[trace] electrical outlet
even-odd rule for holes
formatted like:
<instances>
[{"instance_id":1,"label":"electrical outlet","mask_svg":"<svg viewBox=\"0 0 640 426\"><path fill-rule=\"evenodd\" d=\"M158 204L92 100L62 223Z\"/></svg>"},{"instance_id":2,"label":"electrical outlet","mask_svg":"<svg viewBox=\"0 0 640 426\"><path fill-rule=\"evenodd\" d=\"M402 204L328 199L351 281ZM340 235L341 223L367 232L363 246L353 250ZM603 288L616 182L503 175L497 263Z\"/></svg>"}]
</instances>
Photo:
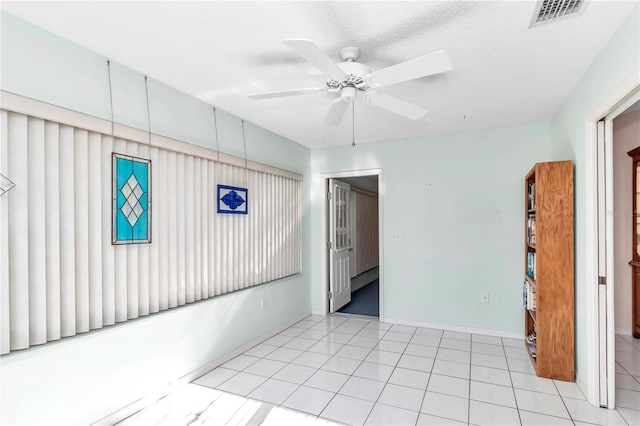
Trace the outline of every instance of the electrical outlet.
<instances>
[{"instance_id":1,"label":"electrical outlet","mask_svg":"<svg viewBox=\"0 0 640 426\"><path fill-rule=\"evenodd\" d=\"M489 293L487 292L481 294L482 302L487 303L489 303Z\"/></svg>"},{"instance_id":2,"label":"electrical outlet","mask_svg":"<svg viewBox=\"0 0 640 426\"><path fill-rule=\"evenodd\" d=\"M261 300L260 305L261 309L265 309L267 305L266 298L262 297Z\"/></svg>"}]
</instances>

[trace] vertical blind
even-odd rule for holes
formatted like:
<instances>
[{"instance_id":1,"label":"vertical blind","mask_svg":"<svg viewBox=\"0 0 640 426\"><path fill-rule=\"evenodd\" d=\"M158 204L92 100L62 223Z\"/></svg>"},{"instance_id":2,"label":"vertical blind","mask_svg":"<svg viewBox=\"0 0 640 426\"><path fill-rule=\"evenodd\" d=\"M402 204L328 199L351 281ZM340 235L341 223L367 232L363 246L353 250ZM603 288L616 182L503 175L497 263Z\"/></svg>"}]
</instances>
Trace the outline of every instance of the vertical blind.
<instances>
[{"instance_id":1,"label":"vertical blind","mask_svg":"<svg viewBox=\"0 0 640 426\"><path fill-rule=\"evenodd\" d=\"M13 112L1 110L0 170L16 183L16 187L0 198L0 339L2 354L121 322L296 274L300 271L300 182L296 179L243 168L146 144L126 140ZM152 159L152 240L150 244L112 245L112 152ZM217 183L248 187L249 215L216 215L216 187Z\"/></svg>"}]
</instances>

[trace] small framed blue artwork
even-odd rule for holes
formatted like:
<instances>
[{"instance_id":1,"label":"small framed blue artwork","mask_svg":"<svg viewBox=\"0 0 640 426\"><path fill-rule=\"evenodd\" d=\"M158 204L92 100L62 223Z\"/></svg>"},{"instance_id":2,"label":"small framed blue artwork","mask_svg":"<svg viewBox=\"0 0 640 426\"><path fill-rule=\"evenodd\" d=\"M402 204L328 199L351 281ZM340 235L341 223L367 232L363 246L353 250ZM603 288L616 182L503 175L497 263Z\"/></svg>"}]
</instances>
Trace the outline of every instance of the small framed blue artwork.
<instances>
[{"instance_id":1,"label":"small framed blue artwork","mask_svg":"<svg viewBox=\"0 0 640 426\"><path fill-rule=\"evenodd\" d=\"M247 188L242 188L218 184L217 187L217 212L225 214L248 214L248 192Z\"/></svg>"},{"instance_id":2,"label":"small framed blue artwork","mask_svg":"<svg viewBox=\"0 0 640 426\"><path fill-rule=\"evenodd\" d=\"M113 237L111 242L115 245L124 244L139 244L151 242L151 217L150 213L151 203L151 160L138 158L122 154L112 153L112 174L113 179L112 190L113 221L112 230Z\"/></svg>"}]
</instances>

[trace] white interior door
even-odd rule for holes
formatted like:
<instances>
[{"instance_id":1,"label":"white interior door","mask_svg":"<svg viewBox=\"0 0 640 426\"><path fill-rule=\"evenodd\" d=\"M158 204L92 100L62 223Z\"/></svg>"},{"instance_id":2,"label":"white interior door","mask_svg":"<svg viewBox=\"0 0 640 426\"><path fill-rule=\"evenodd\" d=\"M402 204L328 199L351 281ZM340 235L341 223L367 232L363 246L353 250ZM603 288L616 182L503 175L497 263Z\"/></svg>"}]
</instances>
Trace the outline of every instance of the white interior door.
<instances>
[{"instance_id":1,"label":"white interior door","mask_svg":"<svg viewBox=\"0 0 640 426\"><path fill-rule=\"evenodd\" d=\"M607 119L597 122L598 199L598 323L599 405L602 407L615 408L615 357L614 353L615 335L613 320L614 313L613 306L613 245L611 239L613 235L613 218L606 213L613 208L613 171L611 165L613 136L612 127L612 120Z\"/></svg>"},{"instance_id":2,"label":"white interior door","mask_svg":"<svg viewBox=\"0 0 640 426\"><path fill-rule=\"evenodd\" d=\"M330 213L329 234L329 278L330 284L329 302L331 314L351 301L350 268L349 254L351 246L350 229L350 185L344 183L334 179L329 179L329 209Z\"/></svg>"}]
</instances>

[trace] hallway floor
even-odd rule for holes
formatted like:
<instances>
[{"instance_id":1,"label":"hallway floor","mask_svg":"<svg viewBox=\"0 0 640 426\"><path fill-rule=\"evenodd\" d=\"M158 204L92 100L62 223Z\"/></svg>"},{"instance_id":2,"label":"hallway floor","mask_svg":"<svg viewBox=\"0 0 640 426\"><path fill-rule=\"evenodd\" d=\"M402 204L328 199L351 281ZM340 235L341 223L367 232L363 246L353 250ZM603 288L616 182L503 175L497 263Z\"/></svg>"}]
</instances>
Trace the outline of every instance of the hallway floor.
<instances>
[{"instance_id":1,"label":"hallway floor","mask_svg":"<svg viewBox=\"0 0 640 426\"><path fill-rule=\"evenodd\" d=\"M635 339L631 336L616 335L616 406L623 415L630 425L640 425L640 339Z\"/></svg>"},{"instance_id":2,"label":"hallway floor","mask_svg":"<svg viewBox=\"0 0 640 426\"><path fill-rule=\"evenodd\" d=\"M589 424L612 425L640 425L639 382L630 373L618 382L628 382L618 397L620 407L614 411L589 406L577 384L539 378L535 376L522 340L381 323L376 319L350 318L346 316L327 316L311 316L204 375L190 384L179 386L166 397L123 421L122 425L164 424L169 425L328 425L332 424L371 425L578 425ZM630 361L637 360L640 348L637 341L627 342L627 346L619 345ZM632 366L640 364L620 364L620 377Z\"/></svg>"},{"instance_id":3,"label":"hallway floor","mask_svg":"<svg viewBox=\"0 0 640 426\"><path fill-rule=\"evenodd\" d=\"M379 280L376 279L351 293L351 301L338 311L342 313L362 315L375 317L379 317Z\"/></svg>"}]
</instances>

